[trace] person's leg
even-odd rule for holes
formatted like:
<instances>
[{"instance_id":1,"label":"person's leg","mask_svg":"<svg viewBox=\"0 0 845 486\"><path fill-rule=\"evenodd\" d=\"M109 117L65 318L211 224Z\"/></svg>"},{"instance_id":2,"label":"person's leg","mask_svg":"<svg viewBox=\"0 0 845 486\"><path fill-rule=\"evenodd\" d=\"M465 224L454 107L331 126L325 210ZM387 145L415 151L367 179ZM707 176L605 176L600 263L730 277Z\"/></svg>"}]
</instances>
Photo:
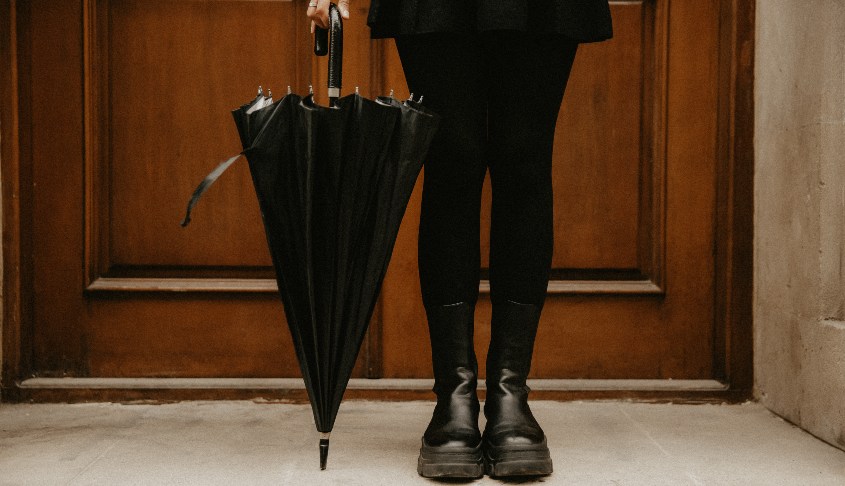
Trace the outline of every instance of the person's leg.
<instances>
[{"instance_id":1,"label":"person's leg","mask_svg":"<svg viewBox=\"0 0 845 486\"><path fill-rule=\"evenodd\" d=\"M428 306L465 302L475 303L478 296L480 261L480 248L479 244L481 191L487 166L484 151L487 118L484 94L480 46L473 35L444 33L397 37L396 43L409 88L416 97L424 96L424 105L442 117L440 126L431 144L425 163L418 246L418 259L423 303Z\"/></svg>"},{"instance_id":2,"label":"person's leg","mask_svg":"<svg viewBox=\"0 0 845 486\"><path fill-rule=\"evenodd\" d=\"M431 421L424 434L417 470L424 477L480 477L483 473L480 432L478 428L479 403L476 395L477 363L473 347L473 316L478 293L480 259L479 238L481 190L486 169L483 148L486 137L486 107L476 99L481 72L480 46L474 37L454 34L439 34L401 37L396 42L410 90L418 97L424 95L424 105L442 117L440 126L424 163L424 179L419 234L418 260L423 301L427 316L431 341L437 403Z\"/></svg>"},{"instance_id":3,"label":"person's leg","mask_svg":"<svg viewBox=\"0 0 845 486\"><path fill-rule=\"evenodd\" d=\"M484 409L487 420L483 441L487 473L494 476L551 474L552 465L544 433L533 416L527 402L528 388L525 383L530 368L537 327L546 294L553 248L553 204L551 170L555 126L562 99L578 45L559 36L536 36L515 32L491 32L485 38L485 56L489 90L494 94L489 107L488 145L492 190L490 269L492 311L491 338L487 361L487 398Z\"/></svg>"},{"instance_id":4,"label":"person's leg","mask_svg":"<svg viewBox=\"0 0 845 486\"><path fill-rule=\"evenodd\" d=\"M553 250L553 201L551 171L555 126L563 95L578 45L558 36L531 36L517 32L491 32L486 35L487 85L492 97L489 109L489 162L492 187L490 254L491 300L509 299L523 303L542 304L545 298Z\"/></svg>"}]
</instances>

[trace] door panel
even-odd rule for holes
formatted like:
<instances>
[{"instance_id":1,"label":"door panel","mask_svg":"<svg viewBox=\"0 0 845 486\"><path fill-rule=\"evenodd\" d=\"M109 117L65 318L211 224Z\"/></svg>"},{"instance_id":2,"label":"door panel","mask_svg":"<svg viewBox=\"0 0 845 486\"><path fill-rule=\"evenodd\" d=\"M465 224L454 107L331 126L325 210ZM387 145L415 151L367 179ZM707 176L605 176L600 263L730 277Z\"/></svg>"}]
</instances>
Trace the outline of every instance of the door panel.
<instances>
[{"instance_id":1,"label":"door panel","mask_svg":"<svg viewBox=\"0 0 845 486\"><path fill-rule=\"evenodd\" d=\"M288 85L301 94L312 83L322 101L326 62L312 57L304 1L152 0L81 0L73 3L38 0L18 5L20 80L22 220L27 221L32 258L29 265L34 373L42 375L184 377L298 377L298 371L275 286L257 206L246 164L236 164L204 198L187 230L178 226L187 197L204 174L240 147L229 111L253 96L259 83L281 97ZM533 374L545 378L713 378L715 357L722 352L714 341L717 140L719 7L718 1L647 0L612 2L615 38L607 43L581 45L558 122L554 155L555 239L552 279L537 342ZM423 172L412 196L355 376L427 377L432 374L416 266L416 239ZM368 41L365 2L355 2L352 19L346 23L345 92L408 95L392 41ZM490 307L485 279L477 311L477 348L482 366L489 334ZM482 197L482 266L488 263L490 193L488 180Z\"/></svg>"},{"instance_id":2,"label":"door panel","mask_svg":"<svg viewBox=\"0 0 845 486\"><path fill-rule=\"evenodd\" d=\"M185 230L173 221L184 205L185 187L195 183L209 165L227 154L237 154L241 148L228 111L250 98L257 88L256 80L278 81L295 79L299 66L294 55L285 55L282 46L296 44L295 11L291 2L174 2L113 0L103 3L96 19L96 28L107 28L99 53L108 69L101 71L105 89L100 103L104 106L100 136L106 155L95 161L94 171L107 174L102 191L108 198L91 211L97 211L99 245L107 246L108 267L137 267L270 266L270 262L257 205L246 166L240 163L215 190L213 206L201 205L197 208L197 223ZM286 87L273 85L277 96L284 94Z\"/></svg>"}]
</instances>

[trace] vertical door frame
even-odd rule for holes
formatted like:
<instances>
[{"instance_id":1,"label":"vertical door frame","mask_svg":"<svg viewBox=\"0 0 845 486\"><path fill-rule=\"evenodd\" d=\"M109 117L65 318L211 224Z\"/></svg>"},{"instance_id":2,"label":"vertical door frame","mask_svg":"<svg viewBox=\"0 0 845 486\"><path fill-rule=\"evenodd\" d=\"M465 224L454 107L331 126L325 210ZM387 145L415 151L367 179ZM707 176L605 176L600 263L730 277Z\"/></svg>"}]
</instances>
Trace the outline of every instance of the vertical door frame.
<instances>
[{"instance_id":1,"label":"vertical door frame","mask_svg":"<svg viewBox=\"0 0 845 486\"><path fill-rule=\"evenodd\" d=\"M19 22L16 0L0 0L0 175L2 198L2 288L0 292L2 296L2 357L0 379L0 400L6 401L15 398L16 382L30 372L30 357L28 352L31 348L32 340L27 331L31 329L31 320L27 319L24 307L28 297L24 283L28 258L24 251L22 231L20 189L22 152L22 132L20 128L19 86L18 81L20 76L18 58L20 51L18 27Z\"/></svg>"},{"instance_id":2,"label":"vertical door frame","mask_svg":"<svg viewBox=\"0 0 845 486\"><path fill-rule=\"evenodd\" d=\"M754 174L754 100L755 0L720 0L720 31L717 160L717 186L715 272L716 304L714 325L715 351L713 376L729 384L728 394L737 401L751 398L753 391L753 333L752 292L753 288Z\"/></svg>"}]
</instances>

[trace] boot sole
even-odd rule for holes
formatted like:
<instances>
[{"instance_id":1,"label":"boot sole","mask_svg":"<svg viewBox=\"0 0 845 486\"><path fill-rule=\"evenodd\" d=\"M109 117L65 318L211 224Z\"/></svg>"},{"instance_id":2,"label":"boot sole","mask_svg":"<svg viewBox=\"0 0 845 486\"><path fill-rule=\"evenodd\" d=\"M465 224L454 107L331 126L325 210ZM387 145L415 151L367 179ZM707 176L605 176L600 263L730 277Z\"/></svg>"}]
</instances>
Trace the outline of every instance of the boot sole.
<instances>
[{"instance_id":1,"label":"boot sole","mask_svg":"<svg viewBox=\"0 0 845 486\"><path fill-rule=\"evenodd\" d=\"M417 469L420 476L428 478L481 478L484 474L484 462L481 444L473 448L452 448L428 446L424 444L421 448Z\"/></svg>"},{"instance_id":2,"label":"boot sole","mask_svg":"<svg viewBox=\"0 0 845 486\"><path fill-rule=\"evenodd\" d=\"M495 447L488 444L484 449L484 457L485 473L491 477L532 476L545 476L553 473L553 465L545 438L540 445Z\"/></svg>"}]
</instances>

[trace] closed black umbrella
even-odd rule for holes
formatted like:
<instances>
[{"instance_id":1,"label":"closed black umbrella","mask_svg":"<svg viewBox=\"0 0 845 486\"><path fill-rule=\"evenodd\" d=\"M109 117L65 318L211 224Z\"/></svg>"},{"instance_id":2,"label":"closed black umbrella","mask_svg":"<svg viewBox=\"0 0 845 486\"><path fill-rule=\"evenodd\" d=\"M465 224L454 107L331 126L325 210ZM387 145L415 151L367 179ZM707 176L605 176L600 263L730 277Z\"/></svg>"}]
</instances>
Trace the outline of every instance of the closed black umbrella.
<instances>
[{"instance_id":1,"label":"closed black umbrella","mask_svg":"<svg viewBox=\"0 0 845 486\"><path fill-rule=\"evenodd\" d=\"M401 102L387 96L371 100L354 94L339 98L342 48L342 21L334 4L330 9L332 35L326 47L326 31L318 31L315 51L319 54L329 51L329 107L317 106L311 94L303 98L289 93L276 102L260 93L256 99L233 111L257 195L285 313L318 429L323 435L320 442L321 468L325 468L328 440L381 287L404 212L438 122L438 117L412 100ZM220 165L197 187L182 225L187 225L191 210L204 191L238 158L234 157Z\"/></svg>"}]
</instances>

